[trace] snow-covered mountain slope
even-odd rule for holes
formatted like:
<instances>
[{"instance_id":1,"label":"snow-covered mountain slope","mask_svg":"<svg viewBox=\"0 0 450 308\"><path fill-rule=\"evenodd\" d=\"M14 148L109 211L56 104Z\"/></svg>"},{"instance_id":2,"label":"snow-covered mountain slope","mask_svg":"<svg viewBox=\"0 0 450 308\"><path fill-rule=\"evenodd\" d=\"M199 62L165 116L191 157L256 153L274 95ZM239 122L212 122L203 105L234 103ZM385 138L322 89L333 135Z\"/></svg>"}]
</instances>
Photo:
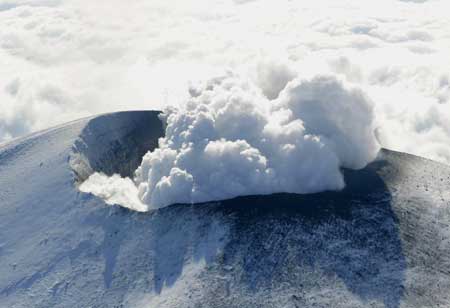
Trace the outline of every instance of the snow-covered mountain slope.
<instances>
[{"instance_id":1,"label":"snow-covered mountain slope","mask_svg":"<svg viewBox=\"0 0 450 308\"><path fill-rule=\"evenodd\" d=\"M243 197L214 203L190 205L176 205L146 213L135 212L116 206L109 206L96 197L78 191L76 186L94 171L129 175L136 167L144 152L156 146L157 138L162 135L162 125L155 112L127 112L104 115L74 122L2 145L0 153L0 307L394 307L450 307L450 167L409 155L384 150L377 161L360 171L345 171L347 186L344 191L305 195L283 194Z\"/></svg>"}]
</instances>

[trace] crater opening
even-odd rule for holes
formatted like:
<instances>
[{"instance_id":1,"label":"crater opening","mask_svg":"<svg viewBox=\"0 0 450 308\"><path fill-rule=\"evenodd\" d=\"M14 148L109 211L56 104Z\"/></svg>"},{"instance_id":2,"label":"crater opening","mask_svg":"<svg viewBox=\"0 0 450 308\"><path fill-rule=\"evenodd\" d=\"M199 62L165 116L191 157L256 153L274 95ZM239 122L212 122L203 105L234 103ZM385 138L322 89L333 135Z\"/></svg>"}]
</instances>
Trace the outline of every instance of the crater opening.
<instances>
[{"instance_id":1,"label":"crater opening","mask_svg":"<svg viewBox=\"0 0 450 308\"><path fill-rule=\"evenodd\" d=\"M159 117L160 111L127 111L101 115L94 118L89 121L74 144L72 150L70 157L70 165L74 173L76 186L78 186L82 183L91 175L96 172L102 173L109 176L114 174L118 174L123 177L133 177L134 172L140 164L143 156L147 152L155 149L158 145L158 139L164 136L164 130L163 123Z\"/></svg>"}]
</instances>

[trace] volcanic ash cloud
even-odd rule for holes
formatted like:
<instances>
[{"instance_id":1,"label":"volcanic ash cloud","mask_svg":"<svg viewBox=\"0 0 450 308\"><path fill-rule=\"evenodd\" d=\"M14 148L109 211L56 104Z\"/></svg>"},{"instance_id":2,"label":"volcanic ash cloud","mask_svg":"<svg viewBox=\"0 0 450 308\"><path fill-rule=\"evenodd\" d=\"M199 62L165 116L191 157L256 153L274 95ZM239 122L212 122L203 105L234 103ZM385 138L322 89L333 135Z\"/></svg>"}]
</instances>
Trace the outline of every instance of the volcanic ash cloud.
<instances>
[{"instance_id":1,"label":"volcanic ash cloud","mask_svg":"<svg viewBox=\"0 0 450 308\"><path fill-rule=\"evenodd\" d=\"M360 169L374 159L379 149L374 133L374 115L372 102L360 89L351 87L333 76L317 76L306 80L295 76L277 95L271 94L276 99L270 100L260 88L230 72L222 77L213 79L201 86L190 89L191 98L182 108L165 110L163 117L167 124L164 138L159 139L159 148L145 155L141 165L136 171L135 182L138 187L139 198L152 209L176 203L192 203L226 199L243 195L268 194L277 192L308 193L342 189L345 185L341 168Z\"/></svg>"}]
</instances>

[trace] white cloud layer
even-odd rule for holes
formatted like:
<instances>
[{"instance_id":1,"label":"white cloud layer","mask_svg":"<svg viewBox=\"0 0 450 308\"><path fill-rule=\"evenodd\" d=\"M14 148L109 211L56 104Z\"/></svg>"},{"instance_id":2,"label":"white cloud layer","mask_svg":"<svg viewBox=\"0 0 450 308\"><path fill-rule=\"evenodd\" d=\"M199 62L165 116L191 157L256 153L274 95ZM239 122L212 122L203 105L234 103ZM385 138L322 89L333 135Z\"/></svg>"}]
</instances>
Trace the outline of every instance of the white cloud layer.
<instances>
[{"instance_id":1,"label":"white cloud layer","mask_svg":"<svg viewBox=\"0 0 450 308\"><path fill-rule=\"evenodd\" d=\"M382 146L450 163L450 21L448 17L449 3L445 0L413 1L387 0L374 1L366 0L268 1L264 0L244 1L220 0L181 1L57 0L8 0L0 3L0 142L43 128L95 113L120 110L159 108L169 105L178 106L188 98L187 84L212 77L225 68L230 68L253 81L270 98L274 98L296 71L302 72L302 77L321 74L336 74L363 89L373 100L376 125Z\"/></svg>"}]
</instances>

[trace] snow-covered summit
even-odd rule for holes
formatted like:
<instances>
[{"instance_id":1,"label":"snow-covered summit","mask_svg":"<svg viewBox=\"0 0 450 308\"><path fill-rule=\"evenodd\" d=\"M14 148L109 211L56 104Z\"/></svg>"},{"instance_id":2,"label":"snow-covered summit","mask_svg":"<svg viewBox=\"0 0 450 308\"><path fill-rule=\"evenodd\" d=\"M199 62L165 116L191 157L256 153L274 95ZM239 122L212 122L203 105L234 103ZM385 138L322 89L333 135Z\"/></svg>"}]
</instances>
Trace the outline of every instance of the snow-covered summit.
<instances>
[{"instance_id":1,"label":"snow-covered summit","mask_svg":"<svg viewBox=\"0 0 450 308\"><path fill-rule=\"evenodd\" d=\"M144 214L105 204L100 198L79 191L76 187L94 171L129 176L136 168L145 152L154 148L164 132L157 112L141 111L108 114L76 121L1 145L0 153L0 307L331 307L433 307L450 305L450 273L450 167L409 155L383 150L377 160L360 171L344 171L347 187L342 191L304 195L286 194L241 197L220 202L189 205L174 205Z\"/></svg>"}]
</instances>

